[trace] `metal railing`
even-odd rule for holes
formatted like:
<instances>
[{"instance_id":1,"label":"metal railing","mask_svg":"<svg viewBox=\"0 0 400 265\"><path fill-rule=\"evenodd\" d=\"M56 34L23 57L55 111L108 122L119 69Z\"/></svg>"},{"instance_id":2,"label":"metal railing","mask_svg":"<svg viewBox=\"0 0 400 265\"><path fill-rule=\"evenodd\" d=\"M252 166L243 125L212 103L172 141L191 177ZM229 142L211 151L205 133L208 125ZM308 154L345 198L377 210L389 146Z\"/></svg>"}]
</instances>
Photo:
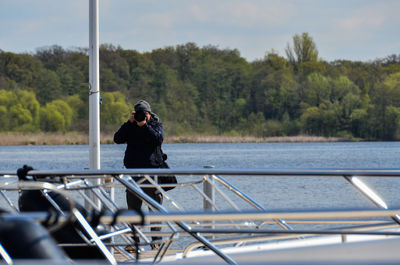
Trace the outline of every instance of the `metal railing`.
<instances>
[{"instance_id":1,"label":"metal railing","mask_svg":"<svg viewBox=\"0 0 400 265\"><path fill-rule=\"evenodd\" d=\"M18 213L16 191L27 189L39 189L46 194L50 190L60 192L77 202L88 206L87 212L94 210L103 212L99 219L101 223L108 227L109 233L99 236L89 222L94 216L83 217L75 208L68 214L59 209L58 223L71 216L81 224L89 236L87 244L97 246L112 265L119 260L145 260L149 258L155 263L162 261L165 256L171 253L181 252L184 257L201 245L210 250L230 264L236 264L234 260L224 253L217 245L239 247L249 243L262 243L285 239L301 240L318 235L340 235L342 242L347 241L346 236L354 235L387 236L400 236L397 230L388 231L383 229L398 229L400 209L390 209L382 198L363 182L361 178L400 177L400 170L337 170L311 169L299 170L282 169L259 170L202 168L204 169L147 169L105 170L30 170L28 175L39 181L18 182L14 172L8 171L0 172L0 192L4 200L3 207L8 207L9 214L17 214L23 218L28 218L27 213ZM233 179L244 176L249 178L262 176L268 178L286 177L293 178L315 177L322 178L343 178L377 207L377 209L327 210L307 210L285 211L267 210L265 206L238 187L232 184L226 177ZM124 200L113 199L112 193L120 195L128 189L156 212L146 212L144 217L133 211L125 212ZM162 188L169 185L160 185L151 176L176 175L179 181L174 191L165 192ZM140 189L150 186L158 190L165 198L163 205L159 204ZM133 233L142 239L135 256L128 252L123 247L136 244L131 237ZM162 236L161 247L158 251L149 250L152 236ZM308 228L304 229L294 228L290 225L300 223L304 225L324 224L323 229ZM149 184L138 184L131 180L131 176L143 177ZM153 222L161 222L162 232L149 232L149 227L158 226ZM175 196L185 189L191 190L184 199ZM270 225L279 224L275 229L266 229L265 224ZM43 217L38 213L29 217L38 220ZM199 202L195 204L195 208L185 205L195 200ZM100 209L94 200L102 202ZM5 261L9 258L0 251ZM113 238L111 243L102 241ZM246 204L246 209L242 209L242 204ZM55 201L53 206L57 209ZM104 180L99 184L99 179Z\"/></svg>"}]
</instances>

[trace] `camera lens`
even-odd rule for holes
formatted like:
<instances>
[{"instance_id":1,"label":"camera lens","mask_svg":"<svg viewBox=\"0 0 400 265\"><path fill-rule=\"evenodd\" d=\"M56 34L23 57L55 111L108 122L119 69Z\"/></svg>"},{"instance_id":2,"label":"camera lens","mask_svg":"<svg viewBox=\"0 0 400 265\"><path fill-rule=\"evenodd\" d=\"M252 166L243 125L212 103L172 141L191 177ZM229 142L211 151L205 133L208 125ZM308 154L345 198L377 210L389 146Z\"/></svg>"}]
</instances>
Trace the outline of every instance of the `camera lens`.
<instances>
[{"instance_id":1,"label":"camera lens","mask_svg":"<svg viewBox=\"0 0 400 265\"><path fill-rule=\"evenodd\" d=\"M144 120L145 120L145 112L143 111L137 111L136 113L135 111L134 117L136 121L140 122Z\"/></svg>"}]
</instances>

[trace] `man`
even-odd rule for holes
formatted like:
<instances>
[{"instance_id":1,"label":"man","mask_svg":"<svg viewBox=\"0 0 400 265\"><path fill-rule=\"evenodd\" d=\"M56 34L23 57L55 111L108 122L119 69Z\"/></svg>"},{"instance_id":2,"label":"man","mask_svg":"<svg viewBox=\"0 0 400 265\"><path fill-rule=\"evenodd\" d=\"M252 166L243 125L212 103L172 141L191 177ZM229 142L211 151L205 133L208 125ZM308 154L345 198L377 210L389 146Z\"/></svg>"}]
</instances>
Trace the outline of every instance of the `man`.
<instances>
[{"instance_id":1,"label":"man","mask_svg":"<svg viewBox=\"0 0 400 265\"><path fill-rule=\"evenodd\" d=\"M161 159L157 151L157 147L162 145L164 137L164 132L163 127L156 114L152 113L151 110L150 104L144 100L140 100L135 104L134 109L128 121L121 126L114 136L114 142L118 144L127 144L124 159L124 164L126 168L159 168ZM128 208L138 211L141 209L142 201L128 190L126 194ZM156 201L161 204L163 199L162 195L156 188L143 188L142 190L148 195ZM150 231L160 231L161 227L152 227ZM160 245L155 243L150 246L154 249L158 249ZM162 239L160 237L152 237L153 241ZM136 176L133 180L137 181L142 178ZM134 249L128 246L127 251L134 251ZM138 242L139 238L133 238ZM145 183L150 183L146 181Z\"/></svg>"}]
</instances>

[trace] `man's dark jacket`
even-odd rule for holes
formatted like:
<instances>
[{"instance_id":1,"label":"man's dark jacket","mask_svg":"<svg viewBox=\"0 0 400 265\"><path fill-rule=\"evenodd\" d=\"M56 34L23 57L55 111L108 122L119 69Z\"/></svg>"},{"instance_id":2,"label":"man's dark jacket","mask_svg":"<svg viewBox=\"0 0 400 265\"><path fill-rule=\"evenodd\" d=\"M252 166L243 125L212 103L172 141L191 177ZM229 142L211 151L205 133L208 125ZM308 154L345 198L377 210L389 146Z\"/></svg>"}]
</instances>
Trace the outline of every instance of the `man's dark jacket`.
<instances>
[{"instance_id":1,"label":"man's dark jacket","mask_svg":"<svg viewBox=\"0 0 400 265\"><path fill-rule=\"evenodd\" d=\"M161 146L164 138L164 132L162 124L158 122L156 118L153 116L144 126L140 127L134 122L132 123L128 121L122 125L120 129L114 134L114 142L118 144L127 143L124 160L124 164L126 168L159 168L160 164L160 158L155 157L161 155L156 150L157 146Z\"/></svg>"}]
</instances>

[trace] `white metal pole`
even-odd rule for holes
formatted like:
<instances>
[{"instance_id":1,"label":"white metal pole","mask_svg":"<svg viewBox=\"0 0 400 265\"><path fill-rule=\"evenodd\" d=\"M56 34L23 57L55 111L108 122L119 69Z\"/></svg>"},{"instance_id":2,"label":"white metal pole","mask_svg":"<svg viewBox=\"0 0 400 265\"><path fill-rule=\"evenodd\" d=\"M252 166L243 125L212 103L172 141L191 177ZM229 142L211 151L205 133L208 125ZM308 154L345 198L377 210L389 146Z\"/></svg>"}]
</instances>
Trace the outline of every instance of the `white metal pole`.
<instances>
[{"instance_id":1,"label":"white metal pole","mask_svg":"<svg viewBox=\"0 0 400 265\"><path fill-rule=\"evenodd\" d=\"M90 165L90 169L100 169L100 122L99 103L100 99L99 80L99 39L98 35L99 30L98 25L98 0L90 0L89 9L90 24L89 29L90 33L89 38L89 147Z\"/></svg>"},{"instance_id":2,"label":"white metal pole","mask_svg":"<svg viewBox=\"0 0 400 265\"><path fill-rule=\"evenodd\" d=\"M89 165L90 169L100 169L100 106L99 71L99 37L98 0L89 0ZM95 196L92 192L89 196L100 209L101 204L99 199L95 198ZM102 180L98 179L95 184L100 184Z\"/></svg>"}]
</instances>

